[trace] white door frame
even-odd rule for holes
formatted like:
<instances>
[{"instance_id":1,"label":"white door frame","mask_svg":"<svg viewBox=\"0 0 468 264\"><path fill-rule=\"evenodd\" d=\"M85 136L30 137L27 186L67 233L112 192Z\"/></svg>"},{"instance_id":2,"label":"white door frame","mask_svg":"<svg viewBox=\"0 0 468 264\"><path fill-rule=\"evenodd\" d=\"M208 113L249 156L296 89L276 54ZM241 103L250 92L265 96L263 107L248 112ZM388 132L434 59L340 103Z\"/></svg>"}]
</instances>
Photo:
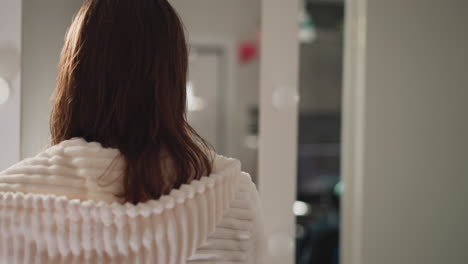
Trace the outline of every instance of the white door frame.
<instances>
[{"instance_id":1,"label":"white door frame","mask_svg":"<svg viewBox=\"0 0 468 264\"><path fill-rule=\"evenodd\" d=\"M364 155L365 127L364 121L365 105L365 81L366 25L367 15L366 10L367 0L347 0L345 4L345 29L343 93L342 122L342 144L341 175L345 188L342 199L341 206L340 241L340 263L347 264L357 264L361 263L362 241L361 237L362 233L362 199Z\"/></svg>"},{"instance_id":2,"label":"white door frame","mask_svg":"<svg viewBox=\"0 0 468 264\"><path fill-rule=\"evenodd\" d=\"M346 4L345 37L342 173L345 190L342 204L341 227L341 264L434 263L466 263L468 239L464 227L468 219L466 192L468 166L466 157L468 124L466 120L468 91L467 58L468 35L466 30L468 1L385 1L347 0ZM438 21L428 29L427 21Z\"/></svg>"},{"instance_id":3,"label":"white door frame","mask_svg":"<svg viewBox=\"0 0 468 264\"><path fill-rule=\"evenodd\" d=\"M292 207L296 197L297 153L298 85L298 59L299 54L298 31L298 22L299 0L262 0L261 26L260 101L259 150L259 188L262 201L267 245L267 254L264 263L279 264L293 264L295 259L295 217L292 211Z\"/></svg>"}]
</instances>

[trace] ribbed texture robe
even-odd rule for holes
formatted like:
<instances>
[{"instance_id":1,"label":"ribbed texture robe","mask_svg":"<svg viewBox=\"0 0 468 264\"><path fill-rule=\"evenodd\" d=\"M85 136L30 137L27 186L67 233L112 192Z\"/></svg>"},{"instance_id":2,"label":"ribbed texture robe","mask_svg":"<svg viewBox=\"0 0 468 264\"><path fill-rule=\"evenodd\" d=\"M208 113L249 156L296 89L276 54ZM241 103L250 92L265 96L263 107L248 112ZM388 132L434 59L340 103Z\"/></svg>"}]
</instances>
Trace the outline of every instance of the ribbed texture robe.
<instances>
[{"instance_id":1,"label":"ribbed texture robe","mask_svg":"<svg viewBox=\"0 0 468 264\"><path fill-rule=\"evenodd\" d=\"M19 163L0 173L0 263L154 263L161 264L206 263L261 263L263 239L258 195L249 175L241 171L239 160L216 156L212 174L184 185L159 199L133 205L128 203L123 204L115 195L122 190L120 180L124 166L119 150L106 148L95 142L90 143L77 137L63 142Z\"/></svg>"}]
</instances>

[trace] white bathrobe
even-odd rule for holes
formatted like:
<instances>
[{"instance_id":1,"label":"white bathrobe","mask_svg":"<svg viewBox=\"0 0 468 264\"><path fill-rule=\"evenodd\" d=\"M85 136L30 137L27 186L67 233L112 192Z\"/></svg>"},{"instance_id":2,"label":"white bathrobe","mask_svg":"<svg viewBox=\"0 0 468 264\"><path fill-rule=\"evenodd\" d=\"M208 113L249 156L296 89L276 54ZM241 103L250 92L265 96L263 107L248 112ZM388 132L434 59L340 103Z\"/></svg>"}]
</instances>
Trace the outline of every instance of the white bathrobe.
<instances>
[{"instance_id":1,"label":"white bathrobe","mask_svg":"<svg viewBox=\"0 0 468 264\"><path fill-rule=\"evenodd\" d=\"M46 150L35 157L27 159L0 173L0 263L155 263L159 264L206 263L261 263L263 243L257 191L248 174L241 172L239 161L219 156L215 158L213 174L185 185L160 199L134 205L128 203L124 204L114 195L121 191L120 176L124 165L117 149L105 149L99 143L89 143L79 137L63 142Z\"/></svg>"}]
</instances>

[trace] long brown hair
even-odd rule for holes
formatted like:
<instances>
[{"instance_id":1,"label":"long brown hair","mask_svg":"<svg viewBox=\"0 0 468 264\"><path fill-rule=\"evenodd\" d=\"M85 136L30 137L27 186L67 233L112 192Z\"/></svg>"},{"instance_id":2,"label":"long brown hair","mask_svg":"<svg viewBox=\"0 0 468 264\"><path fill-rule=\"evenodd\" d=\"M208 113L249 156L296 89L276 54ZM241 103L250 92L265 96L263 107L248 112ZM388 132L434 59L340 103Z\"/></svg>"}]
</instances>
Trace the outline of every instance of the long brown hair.
<instances>
[{"instance_id":1,"label":"long brown hair","mask_svg":"<svg viewBox=\"0 0 468 264\"><path fill-rule=\"evenodd\" d=\"M53 145L74 137L81 137L88 141L100 142L104 147L118 148L126 164L123 179L123 190L122 197L129 202L136 203L158 198L184 183L211 173L212 165L212 156L207 145L186 121L186 84L188 61L188 52L182 24L176 12L167 0L86 0L73 21L67 33L60 61L57 85L54 96L55 101L51 115L50 126ZM170 159L171 178L169 186L165 176L168 172L164 169Z\"/></svg>"}]
</instances>

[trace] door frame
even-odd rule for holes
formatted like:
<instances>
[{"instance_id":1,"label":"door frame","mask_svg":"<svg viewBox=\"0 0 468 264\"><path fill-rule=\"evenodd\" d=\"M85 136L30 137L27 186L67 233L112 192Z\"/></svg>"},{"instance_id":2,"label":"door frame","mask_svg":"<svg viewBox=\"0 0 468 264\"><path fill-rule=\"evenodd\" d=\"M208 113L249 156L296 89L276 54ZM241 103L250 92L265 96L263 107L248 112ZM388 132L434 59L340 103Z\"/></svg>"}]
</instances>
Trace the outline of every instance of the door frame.
<instances>
[{"instance_id":1,"label":"door frame","mask_svg":"<svg viewBox=\"0 0 468 264\"><path fill-rule=\"evenodd\" d=\"M365 101L366 44L367 0L346 0L345 7L344 64L343 77L342 144L341 175L344 187L341 205L340 234L340 264L357 264L362 263L362 255L363 189L364 151L365 133Z\"/></svg>"},{"instance_id":2,"label":"door frame","mask_svg":"<svg viewBox=\"0 0 468 264\"><path fill-rule=\"evenodd\" d=\"M259 149L258 167L260 196L262 200L266 246L266 251L264 263L285 264L292 264L295 260L295 216L292 210L293 204L296 198L297 156L298 89L299 46L298 29L299 0L263 0L261 12L260 96Z\"/></svg>"}]
</instances>

